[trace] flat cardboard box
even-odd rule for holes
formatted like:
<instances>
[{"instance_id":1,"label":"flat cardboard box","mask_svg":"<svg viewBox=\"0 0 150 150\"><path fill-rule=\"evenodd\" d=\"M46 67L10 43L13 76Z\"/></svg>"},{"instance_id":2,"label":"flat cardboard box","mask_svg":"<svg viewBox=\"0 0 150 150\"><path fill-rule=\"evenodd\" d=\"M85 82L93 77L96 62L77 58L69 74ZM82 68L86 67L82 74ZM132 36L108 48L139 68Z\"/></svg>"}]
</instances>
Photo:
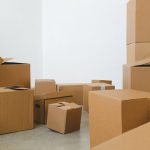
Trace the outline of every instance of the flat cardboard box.
<instances>
[{"instance_id":1,"label":"flat cardboard box","mask_svg":"<svg viewBox=\"0 0 150 150\"><path fill-rule=\"evenodd\" d=\"M98 91L94 91L90 92L89 97L89 112L90 124L90 143L91 147L93 147L104 142L113 138L120 135L125 132L135 128L148 122L149 122L150 118L150 113L149 115L150 109L150 93L149 93L128 89L126 90L112 90Z\"/></svg>"},{"instance_id":2,"label":"flat cardboard box","mask_svg":"<svg viewBox=\"0 0 150 150\"><path fill-rule=\"evenodd\" d=\"M73 100L73 93L69 92L54 92L56 93L52 93L43 95L38 95L34 97L35 101L34 102L34 118L35 122L42 123L40 124L45 124L47 121L47 116L48 104L58 103L63 101L64 102L70 102L70 104Z\"/></svg>"},{"instance_id":3,"label":"flat cardboard box","mask_svg":"<svg viewBox=\"0 0 150 150\"><path fill-rule=\"evenodd\" d=\"M137 61L139 61L148 57L150 57L150 43L131 43L133 44L129 44L127 47L127 64L132 64L136 62Z\"/></svg>"},{"instance_id":4,"label":"flat cardboard box","mask_svg":"<svg viewBox=\"0 0 150 150\"><path fill-rule=\"evenodd\" d=\"M80 129L80 125L81 119L82 108L81 106L74 103L68 103L60 102L62 103L49 104L48 107L48 112L47 123L47 127L50 129L61 133L64 134L79 130Z\"/></svg>"},{"instance_id":5,"label":"flat cardboard box","mask_svg":"<svg viewBox=\"0 0 150 150\"><path fill-rule=\"evenodd\" d=\"M79 83L71 83L69 84L58 84L57 86L57 90L58 92L61 91L59 92L63 91L72 92L73 94L74 99L73 102L80 105L83 105L83 85L85 84Z\"/></svg>"},{"instance_id":6,"label":"flat cardboard box","mask_svg":"<svg viewBox=\"0 0 150 150\"><path fill-rule=\"evenodd\" d=\"M122 135L115 138L107 142L100 145L98 145L90 150L149 150L150 148L150 141L149 143L150 135L150 123L148 123L135 129L131 131L127 132Z\"/></svg>"},{"instance_id":7,"label":"flat cardboard box","mask_svg":"<svg viewBox=\"0 0 150 150\"><path fill-rule=\"evenodd\" d=\"M34 125L33 116L33 90L13 90L4 88L0 88L0 134L4 134L14 132L25 130L33 129Z\"/></svg>"},{"instance_id":8,"label":"flat cardboard box","mask_svg":"<svg viewBox=\"0 0 150 150\"><path fill-rule=\"evenodd\" d=\"M147 59L142 60L130 65L124 65L123 68L123 88L126 89L132 89L139 90L147 92L150 92L150 66L149 61L150 63L150 58L145 58Z\"/></svg>"},{"instance_id":9,"label":"flat cardboard box","mask_svg":"<svg viewBox=\"0 0 150 150\"><path fill-rule=\"evenodd\" d=\"M148 0L129 0L128 4L127 5L127 44L136 43L141 43L150 42L150 18L149 20L150 14L150 1Z\"/></svg>"},{"instance_id":10,"label":"flat cardboard box","mask_svg":"<svg viewBox=\"0 0 150 150\"><path fill-rule=\"evenodd\" d=\"M35 95L42 95L56 92L56 84L55 80L45 79L36 79L35 82Z\"/></svg>"},{"instance_id":11,"label":"flat cardboard box","mask_svg":"<svg viewBox=\"0 0 150 150\"><path fill-rule=\"evenodd\" d=\"M95 83L104 83L112 85L112 80L93 80L90 82Z\"/></svg>"},{"instance_id":12,"label":"flat cardboard box","mask_svg":"<svg viewBox=\"0 0 150 150\"><path fill-rule=\"evenodd\" d=\"M4 62L6 63L0 64L0 87L13 86L15 85L18 86L30 88L30 64L18 63L8 62Z\"/></svg>"},{"instance_id":13,"label":"flat cardboard box","mask_svg":"<svg viewBox=\"0 0 150 150\"><path fill-rule=\"evenodd\" d=\"M105 90L110 90L115 89L115 86L109 84L103 83L92 83L84 85L83 90L83 107L86 112L89 112L89 106L88 101L89 95L89 91Z\"/></svg>"}]
</instances>

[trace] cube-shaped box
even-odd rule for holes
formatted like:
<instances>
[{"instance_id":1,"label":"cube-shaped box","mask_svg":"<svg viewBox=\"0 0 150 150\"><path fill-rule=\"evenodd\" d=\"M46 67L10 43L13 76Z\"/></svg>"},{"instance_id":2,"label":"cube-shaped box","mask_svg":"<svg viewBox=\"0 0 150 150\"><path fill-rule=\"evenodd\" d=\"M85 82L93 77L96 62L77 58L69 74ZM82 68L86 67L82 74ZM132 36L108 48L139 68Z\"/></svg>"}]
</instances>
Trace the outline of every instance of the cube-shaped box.
<instances>
[{"instance_id":1,"label":"cube-shaped box","mask_svg":"<svg viewBox=\"0 0 150 150\"><path fill-rule=\"evenodd\" d=\"M133 44L129 44L127 47L127 64L131 64L146 58L150 57L150 43L131 43Z\"/></svg>"},{"instance_id":2,"label":"cube-shaped box","mask_svg":"<svg viewBox=\"0 0 150 150\"><path fill-rule=\"evenodd\" d=\"M102 144L96 146L91 149L92 150L149 150L150 148L150 144L149 140L150 134L150 123L148 123L144 125L137 128L126 133L111 140Z\"/></svg>"},{"instance_id":3,"label":"cube-shaped box","mask_svg":"<svg viewBox=\"0 0 150 150\"><path fill-rule=\"evenodd\" d=\"M83 85L85 84L79 83L71 83L67 84L57 84L57 91L59 92L63 92L67 91L68 92L72 92L73 94L74 99L73 102L80 105L83 105Z\"/></svg>"},{"instance_id":4,"label":"cube-shaped box","mask_svg":"<svg viewBox=\"0 0 150 150\"><path fill-rule=\"evenodd\" d=\"M59 132L63 134L72 132L80 129L80 125L81 119L82 108L81 106L74 103L70 103L60 102L62 103L49 104L48 109L47 126L50 129Z\"/></svg>"},{"instance_id":5,"label":"cube-shaped box","mask_svg":"<svg viewBox=\"0 0 150 150\"><path fill-rule=\"evenodd\" d=\"M126 89L132 89L139 90L147 92L150 92L150 85L149 87L150 83L150 58L147 58L137 62L130 65L124 65L123 68L123 88Z\"/></svg>"},{"instance_id":6,"label":"cube-shaped box","mask_svg":"<svg viewBox=\"0 0 150 150\"><path fill-rule=\"evenodd\" d=\"M150 118L149 113L150 97L150 93L148 93L129 89L127 90L116 90L96 91L90 92L89 97L89 108L90 114L89 112L90 120L90 141L91 147L95 146L104 142L127 131L137 127L148 122L149 122Z\"/></svg>"},{"instance_id":7,"label":"cube-shaped box","mask_svg":"<svg viewBox=\"0 0 150 150\"><path fill-rule=\"evenodd\" d=\"M128 8L127 13L127 44L135 43L139 43L150 42L150 18L149 20L150 14L150 1L148 0L129 0L127 7Z\"/></svg>"},{"instance_id":8,"label":"cube-shaped box","mask_svg":"<svg viewBox=\"0 0 150 150\"><path fill-rule=\"evenodd\" d=\"M45 124L47 121L48 105L49 104L57 103L60 102L64 101L65 102L71 102L69 103L73 102L73 94L70 92L53 92L55 93L51 93L42 95L38 95L34 96L34 118L35 122L42 123L40 124Z\"/></svg>"},{"instance_id":9,"label":"cube-shaped box","mask_svg":"<svg viewBox=\"0 0 150 150\"><path fill-rule=\"evenodd\" d=\"M0 134L2 134L14 132L31 129L34 127L33 114L33 91L28 89L29 90L24 90L18 89L20 90L15 90L4 88L0 88Z\"/></svg>"},{"instance_id":10,"label":"cube-shaped box","mask_svg":"<svg viewBox=\"0 0 150 150\"><path fill-rule=\"evenodd\" d=\"M6 62L1 64L0 65L0 87L11 86L18 86L30 88L30 64L18 63L10 62Z\"/></svg>"},{"instance_id":11,"label":"cube-shaped box","mask_svg":"<svg viewBox=\"0 0 150 150\"><path fill-rule=\"evenodd\" d=\"M103 83L92 83L84 85L83 92L83 107L86 112L89 112L89 105L88 101L89 97L89 91L105 90L110 90L115 89L115 86L109 84Z\"/></svg>"}]
</instances>

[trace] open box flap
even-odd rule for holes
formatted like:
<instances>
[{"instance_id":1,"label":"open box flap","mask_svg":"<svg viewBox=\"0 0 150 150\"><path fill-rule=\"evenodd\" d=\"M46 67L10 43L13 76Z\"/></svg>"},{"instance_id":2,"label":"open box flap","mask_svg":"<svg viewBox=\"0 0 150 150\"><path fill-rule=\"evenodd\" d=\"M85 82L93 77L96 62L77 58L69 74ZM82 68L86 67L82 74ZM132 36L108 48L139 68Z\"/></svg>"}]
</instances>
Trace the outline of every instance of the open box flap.
<instances>
[{"instance_id":1,"label":"open box flap","mask_svg":"<svg viewBox=\"0 0 150 150\"><path fill-rule=\"evenodd\" d=\"M0 57L0 64L2 64L9 61L13 59L14 58L4 58Z\"/></svg>"},{"instance_id":2,"label":"open box flap","mask_svg":"<svg viewBox=\"0 0 150 150\"><path fill-rule=\"evenodd\" d=\"M132 64L129 64L129 66L133 67L143 65L150 65L150 57L147 58L139 61L138 61Z\"/></svg>"}]
</instances>

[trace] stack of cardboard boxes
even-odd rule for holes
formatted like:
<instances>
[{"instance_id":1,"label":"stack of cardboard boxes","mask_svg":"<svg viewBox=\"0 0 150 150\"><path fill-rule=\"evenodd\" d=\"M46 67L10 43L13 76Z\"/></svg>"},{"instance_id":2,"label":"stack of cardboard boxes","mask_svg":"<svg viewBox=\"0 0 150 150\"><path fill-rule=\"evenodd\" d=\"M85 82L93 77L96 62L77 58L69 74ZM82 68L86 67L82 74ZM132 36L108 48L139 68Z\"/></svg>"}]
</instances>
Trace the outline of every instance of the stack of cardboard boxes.
<instances>
[{"instance_id":1,"label":"stack of cardboard boxes","mask_svg":"<svg viewBox=\"0 0 150 150\"><path fill-rule=\"evenodd\" d=\"M149 87L150 81L150 77L149 79L150 73L150 18L149 20L150 14L150 1L146 0L129 0L128 4L127 5L128 10L127 11L127 21L128 19L127 28L127 65L124 65L123 70L123 87L126 88L131 88L136 90L140 90L150 92L150 85Z\"/></svg>"}]
</instances>

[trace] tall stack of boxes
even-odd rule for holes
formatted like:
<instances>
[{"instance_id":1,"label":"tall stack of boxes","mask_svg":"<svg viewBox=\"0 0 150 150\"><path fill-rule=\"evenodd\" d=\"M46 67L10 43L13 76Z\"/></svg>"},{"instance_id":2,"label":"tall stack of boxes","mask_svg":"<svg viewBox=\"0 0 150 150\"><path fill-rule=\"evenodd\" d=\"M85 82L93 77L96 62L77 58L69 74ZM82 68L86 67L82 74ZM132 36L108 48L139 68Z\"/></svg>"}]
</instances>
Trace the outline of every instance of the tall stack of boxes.
<instances>
[{"instance_id":1,"label":"tall stack of boxes","mask_svg":"<svg viewBox=\"0 0 150 150\"><path fill-rule=\"evenodd\" d=\"M150 81L150 77L149 79L150 73L150 64L149 66L150 60L150 10L150 1L146 0L129 0L128 4L127 5L127 52L127 64L123 66L123 86L125 89L130 88L137 90L140 90L150 92L150 85L149 87Z\"/></svg>"}]
</instances>

